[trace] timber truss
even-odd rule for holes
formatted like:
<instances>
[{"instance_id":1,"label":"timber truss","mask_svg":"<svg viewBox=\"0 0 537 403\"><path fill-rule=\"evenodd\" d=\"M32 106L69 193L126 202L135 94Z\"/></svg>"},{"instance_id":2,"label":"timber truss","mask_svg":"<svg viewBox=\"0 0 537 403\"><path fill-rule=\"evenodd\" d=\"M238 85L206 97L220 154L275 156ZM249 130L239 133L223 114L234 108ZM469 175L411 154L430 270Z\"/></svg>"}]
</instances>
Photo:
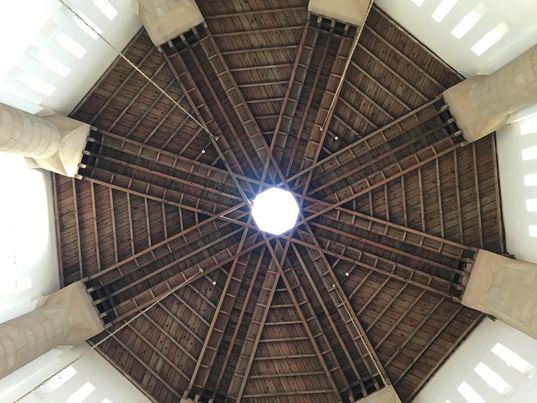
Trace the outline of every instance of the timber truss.
<instances>
[{"instance_id":1,"label":"timber truss","mask_svg":"<svg viewBox=\"0 0 537 403\"><path fill-rule=\"evenodd\" d=\"M110 331L155 302L159 303L98 347L108 359L158 402L176 402L184 397L203 402L353 402L392 384L404 402L409 402L479 321L482 316L459 303L477 248L501 252L503 247L500 205L493 135L469 146L440 94L461 78L375 7L351 55L358 28L307 12L306 0L234 0L225 2L199 1L206 22L157 49L142 30L124 52L205 127L197 124L120 59L109 69L72 115L94 127L77 180L56 176L56 209L64 285L83 279ZM291 191L302 208L296 228L280 237L259 232L250 214L248 201L265 188L276 186Z\"/></svg>"}]
</instances>

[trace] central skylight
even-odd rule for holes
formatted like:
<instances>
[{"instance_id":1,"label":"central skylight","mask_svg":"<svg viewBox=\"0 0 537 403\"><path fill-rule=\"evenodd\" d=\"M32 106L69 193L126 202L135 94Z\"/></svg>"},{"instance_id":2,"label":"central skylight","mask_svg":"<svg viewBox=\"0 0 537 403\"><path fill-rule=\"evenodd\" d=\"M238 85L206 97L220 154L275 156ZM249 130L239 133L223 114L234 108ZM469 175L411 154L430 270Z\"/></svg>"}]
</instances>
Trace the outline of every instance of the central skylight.
<instances>
[{"instance_id":1,"label":"central skylight","mask_svg":"<svg viewBox=\"0 0 537 403\"><path fill-rule=\"evenodd\" d=\"M295 226L299 211L299 207L294 197L290 192L277 188L271 188L259 194L254 200L253 203L252 213L255 221L260 230L275 235L279 235L289 230Z\"/></svg>"}]
</instances>

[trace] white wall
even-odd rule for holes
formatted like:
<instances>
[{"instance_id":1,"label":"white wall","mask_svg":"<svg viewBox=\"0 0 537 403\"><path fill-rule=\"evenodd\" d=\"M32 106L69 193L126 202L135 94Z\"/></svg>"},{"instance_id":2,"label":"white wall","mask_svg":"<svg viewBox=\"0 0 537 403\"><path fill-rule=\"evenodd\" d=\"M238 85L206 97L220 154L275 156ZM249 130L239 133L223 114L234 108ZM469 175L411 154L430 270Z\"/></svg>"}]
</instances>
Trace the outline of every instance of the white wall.
<instances>
[{"instance_id":1,"label":"white wall","mask_svg":"<svg viewBox=\"0 0 537 403\"><path fill-rule=\"evenodd\" d=\"M8 0L0 2L0 49L2 53L0 60L0 102L34 113L49 108L59 113L68 114L86 94L116 58L117 54L100 39L92 37L62 6L58 0ZM37 297L51 293L59 288L59 274L55 233L51 178L50 173L26 168L23 158L0 153L0 260L0 323L32 309ZM141 27L141 23L125 0L70 0L66 2L100 30L103 36L119 49L123 49ZM67 38L84 50L84 54L76 57L58 42L57 37ZM54 63L63 65L64 75L59 74Z\"/></svg>"},{"instance_id":2,"label":"white wall","mask_svg":"<svg viewBox=\"0 0 537 403\"><path fill-rule=\"evenodd\" d=\"M59 113L68 114L91 88L118 55L106 43L90 34L87 29L83 29L79 21L63 8L58 0L0 0L0 46L3 55L0 61L0 101L35 114L45 107ZM142 26L126 0L68 0L67 3L100 30L103 36L117 49L122 50ZM108 16L97 7L103 4L109 4L116 13ZM63 47L59 42L65 43L66 37L75 43L74 47ZM68 50L76 48L82 50L84 54L78 54ZM64 66L60 69L53 65L57 62Z\"/></svg>"},{"instance_id":3,"label":"white wall","mask_svg":"<svg viewBox=\"0 0 537 403\"><path fill-rule=\"evenodd\" d=\"M60 288L52 195L51 173L31 169L26 166L22 157L0 153L0 188L2 192L0 196L0 323L33 309L35 299Z\"/></svg>"},{"instance_id":4,"label":"white wall","mask_svg":"<svg viewBox=\"0 0 537 403\"><path fill-rule=\"evenodd\" d=\"M91 392L82 402L87 403L148 403L152 401L123 376L97 352L90 349L89 345L84 345L68 350L55 349L0 381L0 402L12 402L21 397L38 385L45 379L54 374L85 353L84 357L62 372L57 376L22 400L25 403L71 403L70 398L83 388L87 388Z\"/></svg>"},{"instance_id":5,"label":"white wall","mask_svg":"<svg viewBox=\"0 0 537 403\"><path fill-rule=\"evenodd\" d=\"M2 192L0 196L0 323L21 315L35 308L38 297L52 293L60 287L52 193L51 173L27 168L22 157L0 153L0 188ZM95 389L83 403L143 403L151 401L96 352L92 351L73 366L78 373L71 380L49 394L34 394L23 401L31 403L50 403L69 402L68 397L88 381ZM72 349L54 349L6 377L0 380L0 402L5 403L13 401L58 371L83 352L88 350L88 344Z\"/></svg>"},{"instance_id":6,"label":"white wall","mask_svg":"<svg viewBox=\"0 0 537 403\"><path fill-rule=\"evenodd\" d=\"M537 174L537 150L531 147L537 147L537 115L508 125L497 132L497 146L503 212L507 250L521 260L537 262L537 186L527 186L528 175ZM526 160L522 159L524 154Z\"/></svg>"},{"instance_id":7,"label":"white wall","mask_svg":"<svg viewBox=\"0 0 537 403\"><path fill-rule=\"evenodd\" d=\"M437 23L431 16L442 0L375 0L377 4L394 19L441 58L465 76L491 73L537 43L537 0L458 0L442 21ZM537 368L537 341L498 321L493 322L487 319L478 327L430 381L414 400L415 403L518 403L537 402L537 375L526 376L507 366L490 351L499 341ZM497 139L500 185L507 250L519 259L537 263L537 238L530 236L530 225L537 225L537 211L528 211L527 199L537 199L537 186L526 186L524 182L525 175L537 173L537 159L523 160L522 151L537 144L537 118L532 124L530 120L520 120L537 111L537 106L517 114L515 122L498 131ZM505 397L492 389L473 369L482 361L514 387ZM501 22L509 25L509 31L503 38L479 57L470 49L484 34ZM455 38L450 32L479 2L488 9L479 22L460 39ZM464 381L482 397L465 399L458 389ZM522 125L531 126L527 135L521 136Z\"/></svg>"},{"instance_id":8,"label":"white wall","mask_svg":"<svg viewBox=\"0 0 537 403\"><path fill-rule=\"evenodd\" d=\"M494 71L525 51L537 42L537 2L532 0L374 0L377 4L408 31L459 72L467 77L477 74L488 74ZM494 46L479 56L470 50L485 34L493 29L500 23L505 23L509 31ZM478 22L462 37L458 39L450 33L466 15L476 7L480 2L486 11ZM447 3L455 4L440 23L431 17L441 2Z\"/></svg>"},{"instance_id":9,"label":"white wall","mask_svg":"<svg viewBox=\"0 0 537 403\"><path fill-rule=\"evenodd\" d=\"M475 399L467 401L458 390L464 381L479 394L485 403L530 403L536 401L535 394L537 383L536 369L537 365L537 341L513 329L499 321L493 321L486 318L447 362L442 366L438 372L413 401L416 403L481 403L482 401ZM499 343L520 356L535 369L524 374L509 366L491 351ZM501 395L489 385L475 370L479 363L485 364L511 386L511 390ZM502 383L496 381L496 386Z\"/></svg>"},{"instance_id":10,"label":"white wall","mask_svg":"<svg viewBox=\"0 0 537 403\"><path fill-rule=\"evenodd\" d=\"M375 0L377 4L394 19L441 58L464 75L487 74L495 71L532 46L537 45L537 0L397 0ZM514 116L518 121L507 126L497 132L497 148L500 185L507 251L515 255L518 259L537 262L537 237L530 235L530 226L537 225L537 211L528 211L527 200L537 199L537 187L524 185L524 176L537 172L537 160L533 159L524 161L522 157L523 150L537 145L537 134L521 135L521 125L529 123L520 121L524 116L537 113L537 105ZM471 49L480 37L500 23L506 23L510 29L496 44L478 57ZM478 6L485 10L481 18L466 34L459 39L452 35L452 31L471 10ZM451 3L452 7L440 23L431 18L440 4Z\"/></svg>"},{"instance_id":11,"label":"white wall","mask_svg":"<svg viewBox=\"0 0 537 403\"><path fill-rule=\"evenodd\" d=\"M0 102L34 113L47 108L66 115L70 112L116 58L115 52L99 39L93 38L79 26L71 16L61 10L58 0L10 0L0 2L0 49L3 55L0 61ZM60 287L51 173L28 168L21 157L0 153L0 282L0 323L34 309L40 296L52 293ZM68 397L88 382L96 389L83 401L87 403L143 403L151 401L96 352L91 351L73 366L77 374L58 389L47 394L46 388L27 398L25 402L71 402ZM142 25L123 0L68 0L69 4L99 27L105 37L122 50ZM83 352L88 350L88 344L72 349L55 349L8 376L0 380L0 402L12 402L62 368ZM85 50L84 56L76 57L60 45L54 38L58 33L69 37ZM96 5L109 3L117 13L111 20ZM50 57L63 65L64 76L51 68ZM49 64L37 60L44 55Z\"/></svg>"}]
</instances>

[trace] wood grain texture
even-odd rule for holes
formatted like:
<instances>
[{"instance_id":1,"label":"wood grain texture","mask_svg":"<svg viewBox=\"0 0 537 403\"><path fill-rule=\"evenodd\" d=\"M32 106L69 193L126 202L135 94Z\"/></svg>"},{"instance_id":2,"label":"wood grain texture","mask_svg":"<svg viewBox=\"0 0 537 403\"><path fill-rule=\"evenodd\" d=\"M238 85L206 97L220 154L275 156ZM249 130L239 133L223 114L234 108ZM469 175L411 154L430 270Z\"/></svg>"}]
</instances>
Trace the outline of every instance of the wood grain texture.
<instances>
[{"instance_id":1,"label":"wood grain texture","mask_svg":"<svg viewBox=\"0 0 537 403\"><path fill-rule=\"evenodd\" d=\"M157 50L142 29L124 52L184 108L177 108L120 59L112 65L71 115L94 126L77 179L55 177L56 210L63 285L84 280L108 328L95 342L152 303L159 303L106 341L99 350L158 402L175 402L186 396L200 402L354 402L391 382L404 402L409 402L477 324L482 315L460 304L466 270L478 247L499 253L504 252L494 134L468 146L440 94L461 80L460 76L374 6L353 55L350 51L356 28L307 12L306 0L199 0L205 22ZM279 183L293 192L303 211L296 230L277 238L264 237L256 228L243 197L253 198L261 188ZM217 137L218 151L206 131L188 117L191 113ZM349 66L339 93L337 87L349 57ZM162 301L160 296L175 291Z\"/></svg>"}]
</instances>

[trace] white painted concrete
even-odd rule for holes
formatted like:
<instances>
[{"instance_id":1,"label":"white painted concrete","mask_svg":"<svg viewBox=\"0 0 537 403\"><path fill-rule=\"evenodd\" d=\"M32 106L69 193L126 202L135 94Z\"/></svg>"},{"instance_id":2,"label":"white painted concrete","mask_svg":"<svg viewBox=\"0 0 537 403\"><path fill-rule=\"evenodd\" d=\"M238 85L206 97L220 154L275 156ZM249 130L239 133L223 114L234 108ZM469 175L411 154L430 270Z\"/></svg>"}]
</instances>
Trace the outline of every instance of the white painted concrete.
<instances>
[{"instance_id":1,"label":"white painted concrete","mask_svg":"<svg viewBox=\"0 0 537 403\"><path fill-rule=\"evenodd\" d=\"M0 187L2 191L0 204L0 323L19 316L36 308L38 298L58 290L60 285L55 232L51 177L51 173L28 168L20 156L0 153ZM56 391L42 399L39 395L29 397L25 402L32 403L54 403L66 401L66 395L72 393L88 381L97 388L84 403L101 403L106 397L113 403L143 403L151 401L138 391L135 387L96 352L92 352L75 366L78 372L77 376ZM72 350L55 349L33 361L0 381L0 402L12 402L77 357L89 347L85 344Z\"/></svg>"},{"instance_id":2,"label":"white painted concrete","mask_svg":"<svg viewBox=\"0 0 537 403\"><path fill-rule=\"evenodd\" d=\"M0 153L0 186L2 193L0 200L0 275L0 323L32 310L35 306L36 298L53 292L60 287L52 195L51 173L28 168L22 156Z\"/></svg>"},{"instance_id":3,"label":"white painted concrete","mask_svg":"<svg viewBox=\"0 0 537 403\"><path fill-rule=\"evenodd\" d=\"M537 3L533 0L514 0L507 2L500 0L459 0L440 24L430 17L441 0L403 0L399 1L377 0L376 4L450 65L467 77L477 74L489 74L506 64L537 43ZM467 341L438 372L415 399L414 403L468 403L456 389L465 381L481 393L487 403L527 403L535 401L537 390L537 376L522 377L511 369L503 367L490 351L497 341L502 342L537 367L537 341L499 321L485 320ZM521 129L526 116L537 113L537 104L513 116L510 124L497 131L497 147L502 205L507 250L521 260L537 263L537 238L530 236L530 225L537 225L537 211L528 211L527 200L537 199L537 186L525 186L524 177L537 172L537 160L523 160L522 152L537 145L537 130L522 136ZM498 370L516 386L514 394L505 397L490 388L473 370L480 360L486 360L493 366L500 366ZM479 57L470 49L481 36L500 22L506 22L511 30L497 43ZM450 32L473 7L481 3L487 8L487 12L474 27L460 39L456 39ZM526 120L526 127L530 126Z\"/></svg>"},{"instance_id":4,"label":"white painted concrete","mask_svg":"<svg viewBox=\"0 0 537 403\"><path fill-rule=\"evenodd\" d=\"M530 236L530 225L537 225L537 211L528 211L528 200L537 199L537 186L525 186L525 177L537 172L537 160L523 160L523 151L537 146L537 131L523 135L521 134L525 124L528 125L529 120L522 120L506 126L497 132L497 146L502 204L507 250L518 259L537 263L537 238Z\"/></svg>"},{"instance_id":5,"label":"white painted concrete","mask_svg":"<svg viewBox=\"0 0 537 403\"><path fill-rule=\"evenodd\" d=\"M0 2L0 46L5 57L0 61L0 102L35 114L47 108L68 115L115 59L117 55L99 39L93 39L67 14L61 11L57 0L19 0ZM52 293L60 288L52 195L52 182L50 173L26 167L22 156L0 153L0 256L0 323L19 316L35 309L39 297ZM89 381L96 387L84 403L101 403L107 399L113 403L144 403L150 401L97 353L92 352L74 366L78 374L53 393L30 396L25 402L66 402L69 395ZM55 349L33 361L0 381L0 402L11 402L63 367L89 347L85 344L72 350ZM104 36L121 50L142 26L137 17L123 0L107 0L116 13L112 21L96 7L97 0L70 0L69 4L81 12L101 29ZM58 33L68 35L86 50L81 58L74 56L59 45L55 38ZM35 55L50 56L67 68L68 74L64 77L37 60ZM55 86L53 93L45 94L35 89L47 91ZM30 75L34 80L25 80Z\"/></svg>"},{"instance_id":6,"label":"white painted concrete","mask_svg":"<svg viewBox=\"0 0 537 403\"><path fill-rule=\"evenodd\" d=\"M68 350L55 350L26 366L0 381L0 402L11 402L36 386L45 378L52 375L78 357L84 352L88 352L83 359L73 364L72 367L77 373L56 389L54 385L58 385L57 380L53 380L37 390L25 399L23 403L52 403L67 402L71 395L88 383L94 388L91 394L85 399L83 403L101 403L107 399L112 403L148 403L152 401L124 377L98 353L90 350L86 343L76 348ZM69 369L62 374L69 373Z\"/></svg>"},{"instance_id":7,"label":"white painted concrete","mask_svg":"<svg viewBox=\"0 0 537 403\"><path fill-rule=\"evenodd\" d=\"M10 57L2 57L0 64L0 102L13 106L31 113L36 113L45 108L67 116L101 76L118 55L100 39L96 39L61 7L58 0L18 0L0 2L0 46ZM123 0L107 0L116 14L112 21L95 5L100 2L92 0L71 0L67 3L93 23L116 48L123 49L141 27L141 23L129 5ZM67 36L85 51L81 57L77 57L59 44ZM69 74L63 76L50 67L50 57L64 66L67 70L62 68L57 71Z\"/></svg>"},{"instance_id":8,"label":"white painted concrete","mask_svg":"<svg viewBox=\"0 0 537 403\"><path fill-rule=\"evenodd\" d=\"M398 396L393 386L388 386L360 400L361 403L402 403Z\"/></svg>"},{"instance_id":9,"label":"white painted concrete","mask_svg":"<svg viewBox=\"0 0 537 403\"><path fill-rule=\"evenodd\" d=\"M537 390L537 376L530 371L524 374L509 366L496 355L491 350L499 343L516 353L534 367L537 367L537 341L510 327L499 321L492 321L486 318L469 337L418 395L412 403L444 403L448 401L452 403L467 403L458 390L463 381L467 383L483 398L486 403L529 403L535 401L535 390ZM499 393L487 384L474 369L482 362L499 375L511 386L511 390L503 395ZM475 400L471 403L480 403Z\"/></svg>"},{"instance_id":10,"label":"white painted concrete","mask_svg":"<svg viewBox=\"0 0 537 403\"><path fill-rule=\"evenodd\" d=\"M469 307L492 316L532 337L537 340L537 295L535 291L537 287L537 264L513 259L481 249L477 253L470 277L463 295L462 304Z\"/></svg>"},{"instance_id":11,"label":"white painted concrete","mask_svg":"<svg viewBox=\"0 0 537 403\"><path fill-rule=\"evenodd\" d=\"M472 77L450 88L444 92L444 98L463 133L465 139L469 142L475 141L505 126L509 120L511 115L515 114L537 103L537 44L521 55L490 75L480 75Z\"/></svg>"},{"instance_id":12,"label":"white painted concrete","mask_svg":"<svg viewBox=\"0 0 537 403\"><path fill-rule=\"evenodd\" d=\"M308 11L314 14L328 17L357 26L362 26L364 22L370 4L370 0L310 0L308 4Z\"/></svg>"},{"instance_id":13,"label":"white painted concrete","mask_svg":"<svg viewBox=\"0 0 537 403\"><path fill-rule=\"evenodd\" d=\"M194 0L132 0L134 8L137 12L147 32L154 44L158 46L176 38L181 34L188 31L204 21L203 17Z\"/></svg>"},{"instance_id":14,"label":"white painted concrete","mask_svg":"<svg viewBox=\"0 0 537 403\"><path fill-rule=\"evenodd\" d=\"M477 74L488 74L498 69L537 43L537 2L533 0L458 0L442 21L438 22L431 17L442 0L424 0L419 7L420 0L376 0L375 3L446 62L467 77ZM484 35L503 21L508 25L509 31L499 42L479 57L471 49ZM478 22L466 35L458 39L450 33L454 27L480 2L488 9Z\"/></svg>"}]
</instances>

